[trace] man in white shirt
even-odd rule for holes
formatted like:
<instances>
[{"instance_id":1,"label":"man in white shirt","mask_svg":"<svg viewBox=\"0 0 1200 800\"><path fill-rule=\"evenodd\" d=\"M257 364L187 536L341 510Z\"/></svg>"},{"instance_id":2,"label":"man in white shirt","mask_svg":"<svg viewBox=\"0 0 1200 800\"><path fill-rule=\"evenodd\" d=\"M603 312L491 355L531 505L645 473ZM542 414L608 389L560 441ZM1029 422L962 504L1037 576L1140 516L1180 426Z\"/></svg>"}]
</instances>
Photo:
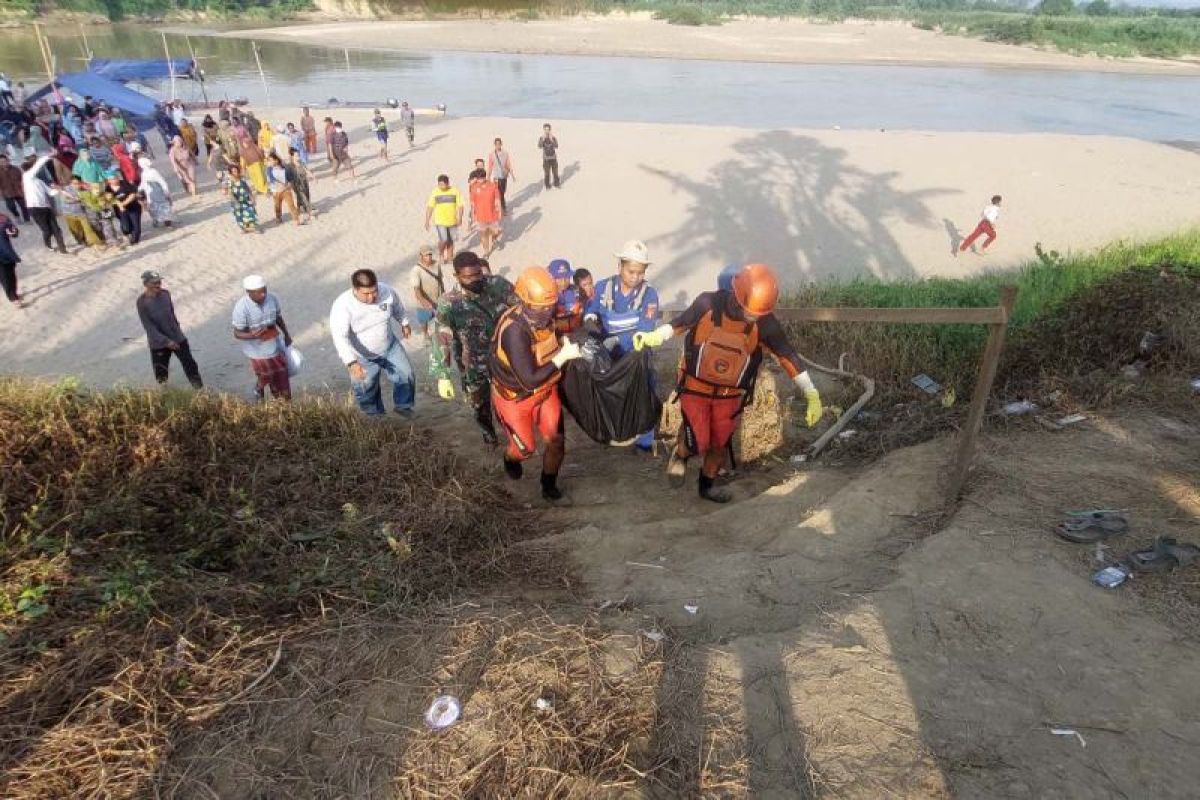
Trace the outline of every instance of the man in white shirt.
<instances>
[{"instance_id":1,"label":"man in white shirt","mask_svg":"<svg viewBox=\"0 0 1200 800\"><path fill-rule=\"evenodd\" d=\"M57 220L55 196L59 193L57 189L45 180L44 169L52 156L46 155L38 158L33 164L23 171L22 182L26 204L31 217L42 233L44 244L47 249L53 249L62 254L67 254L62 232Z\"/></svg>"},{"instance_id":2,"label":"man in white shirt","mask_svg":"<svg viewBox=\"0 0 1200 800\"><path fill-rule=\"evenodd\" d=\"M392 321L399 322L403 339L411 337L411 327L404 307L397 294L390 286L380 283L372 269L359 269L351 275L352 287L337 298L332 305L329 321L332 338L339 357L348 369L355 398L361 410L368 415L381 415L385 413L380 384L381 374L385 374L392 383L394 412L405 418L412 418L415 399L415 375L402 341L393 330Z\"/></svg>"},{"instance_id":3,"label":"man in white shirt","mask_svg":"<svg viewBox=\"0 0 1200 800\"><path fill-rule=\"evenodd\" d=\"M270 387L273 398L291 400L286 347L290 346L292 341L281 312L280 304L276 295L267 291L265 279L259 275L249 275L243 281L244 294L235 305L232 316L233 337L241 342L243 352L250 361L256 380L256 393L260 401L265 399L265 390Z\"/></svg>"},{"instance_id":4,"label":"man in white shirt","mask_svg":"<svg viewBox=\"0 0 1200 800\"><path fill-rule=\"evenodd\" d=\"M1002 199L1000 195L996 195L991 198L989 205L985 207L981 214L981 220L969 236L964 239L957 252L966 252L981 235L987 235L980 249L981 253L985 252L997 237L995 226L1000 214L1000 207Z\"/></svg>"}]
</instances>

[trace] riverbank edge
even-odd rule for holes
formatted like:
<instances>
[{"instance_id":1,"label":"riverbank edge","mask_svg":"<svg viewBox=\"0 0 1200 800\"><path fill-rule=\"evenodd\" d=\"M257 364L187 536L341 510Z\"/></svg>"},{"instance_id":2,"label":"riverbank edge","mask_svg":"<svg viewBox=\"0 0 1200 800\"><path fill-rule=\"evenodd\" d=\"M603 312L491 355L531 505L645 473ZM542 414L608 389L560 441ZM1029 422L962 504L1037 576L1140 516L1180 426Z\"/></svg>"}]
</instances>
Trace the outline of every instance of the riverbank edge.
<instances>
[{"instance_id":1,"label":"riverbank edge","mask_svg":"<svg viewBox=\"0 0 1200 800\"><path fill-rule=\"evenodd\" d=\"M1166 59L1139 57L1116 57L1069 53L1055 48L1026 45L1005 45L1011 52L1024 51L1030 55L1029 64L933 54L919 58L875 57L858 53L851 57L833 57L795 52L785 57L766 54L745 55L726 51L649 53L632 48L593 47L575 42L560 47L528 46L495 47L487 46L424 47L372 46L341 41L327 46L366 52L406 53L431 51L517 55L580 55L598 57L647 58L675 60L842 66L969 67L1007 71L1036 71L1171 75L1200 78L1200 58ZM365 3L342 2L334 6L318 0L319 10L277 17L244 14L234 17L196 13L174 13L162 18L127 19L121 24L144 25L174 33L309 44L316 42L296 38L294 30L328 24L480 21L519 24L530 21L516 11L505 12L377 14ZM33 22L71 24L108 25L113 23L101 16L80 12L58 11L39 16L23 16L18 13L0 13L0 29L18 27ZM613 18L669 24L655 20L649 12L587 12L544 16L560 20ZM788 17L789 21L847 28L870 26L914 27L910 21L850 19L835 23L799 17ZM188 30L178 26L240 24L264 24L268 27L247 27L230 30ZM947 31L938 34L975 41L982 39ZM738 15L730 20L759 20L765 17ZM1068 59L1051 61L1036 58L1042 54Z\"/></svg>"},{"instance_id":2,"label":"riverbank edge","mask_svg":"<svg viewBox=\"0 0 1200 800\"><path fill-rule=\"evenodd\" d=\"M439 22L492 22L519 26L530 22L515 14L489 14L418 15L356 19L336 19L315 15L303 22L260 28L243 28L217 33L221 37L263 40L342 48L365 52L402 53L446 52L635 58L693 61L843 66L961 67L1016 72L1035 71L1159 75L1163 76L1200 77L1200 59L1160 59L1141 57L1120 58L1066 53L1052 48L992 43L1011 53L1027 52L1029 61L1017 62L936 53L920 58L873 57L860 53L847 58L794 51L784 57L761 53L743 54L720 48L690 50L681 48L669 53L653 53L638 49L590 45L567 36L563 46L531 46L514 43L510 46L466 45L461 37L452 45L381 46L350 42L341 36L325 43L296 33L300 29L336 24L364 26L368 23ZM785 22L819 25L824 29L876 27L898 27L915 29L911 22L850 19L836 24L790 16ZM565 20L594 20L611 19L667 25L646 11L601 13L587 12L556 17ZM946 32L937 34L979 43L984 40ZM747 21L765 19L761 17L740 16L732 19Z\"/></svg>"}]
</instances>

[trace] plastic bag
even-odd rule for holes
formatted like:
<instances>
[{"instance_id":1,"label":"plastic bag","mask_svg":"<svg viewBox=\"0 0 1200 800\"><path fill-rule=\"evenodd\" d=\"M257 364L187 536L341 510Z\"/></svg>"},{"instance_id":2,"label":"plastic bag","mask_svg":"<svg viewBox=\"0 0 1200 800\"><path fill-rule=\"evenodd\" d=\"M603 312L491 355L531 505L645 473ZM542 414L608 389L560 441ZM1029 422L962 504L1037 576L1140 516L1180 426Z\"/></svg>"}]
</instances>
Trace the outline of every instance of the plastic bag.
<instances>
[{"instance_id":1,"label":"plastic bag","mask_svg":"<svg viewBox=\"0 0 1200 800\"><path fill-rule=\"evenodd\" d=\"M286 353L289 378L294 377L300 373L304 361L304 357L301 351L295 345L286 347Z\"/></svg>"}]
</instances>

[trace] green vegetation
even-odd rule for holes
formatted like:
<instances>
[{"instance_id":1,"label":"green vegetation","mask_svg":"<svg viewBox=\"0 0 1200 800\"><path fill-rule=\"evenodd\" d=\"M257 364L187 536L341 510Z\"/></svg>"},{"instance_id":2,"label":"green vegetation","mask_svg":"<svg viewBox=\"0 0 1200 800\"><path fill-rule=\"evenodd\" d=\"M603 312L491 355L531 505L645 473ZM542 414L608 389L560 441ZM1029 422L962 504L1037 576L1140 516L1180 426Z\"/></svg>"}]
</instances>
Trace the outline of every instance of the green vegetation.
<instances>
[{"instance_id":1,"label":"green vegetation","mask_svg":"<svg viewBox=\"0 0 1200 800\"><path fill-rule=\"evenodd\" d=\"M978 307L997 305L1001 286L1016 285L1018 294L1009 331L1010 345L1000 379L1001 390L1024 391L1044 373L1068 383L1100 371L1110 376L1135 355L1139 339L1146 330L1170 331L1172 367L1183 372L1200 369L1200 317L1195 310L1200 299L1200 228L1148 243L1118 242L1092 253L1060 255L1049 251L1017 270L987 274L974 278L887 282L864 280L813 285L783 301L784 305L907 307L937 306ZM877 379L882 392L905 393L911 377L923 372L956 389L960 399L971 391L986 336L983 326L955 325L906 326L811 324L795 333L804 346L830 364L842 353L849 353L854 369ZM1072 313L1073 306L1082 309L1079 321L1097 317L1087 328L1109 326L1113 334L1080 338L1090 350L1081 350L1073 332L1049 324ZM1105 303L1106 296L1118 299L1117 307Z\"/></svg>"}]
</instances>

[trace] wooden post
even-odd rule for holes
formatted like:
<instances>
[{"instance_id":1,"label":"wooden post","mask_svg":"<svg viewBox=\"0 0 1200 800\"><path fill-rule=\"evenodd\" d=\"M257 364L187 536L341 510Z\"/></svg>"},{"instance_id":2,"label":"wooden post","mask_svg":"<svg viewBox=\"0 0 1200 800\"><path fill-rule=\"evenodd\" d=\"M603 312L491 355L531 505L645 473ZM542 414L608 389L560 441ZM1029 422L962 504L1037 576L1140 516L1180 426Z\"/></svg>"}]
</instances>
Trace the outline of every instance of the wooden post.
<instances>
[{"instance_id":1,"label":"wooden post","mask_svg":"<svg viewBox=\"0 0 1200 800\"><path fill-rule=\"evenodd\" d=\"M83 50L83 54L86 62L90 64L90 62L93 58L94 54L90 47L86 34L86 30L84 25L80 22L79 27L82 40Z\"/></svg>"},{"instance_id":2,"label":"wooden post","mask_svg":"<svg viewBox=\"0 0 1200 800\"><path fill-rule=\"evenodd\" d=\"M1016 286L1001 287L1000 305L1004 312L1004 322L989 324L987 342L971 403L966 424L960 433L957 452L951 474L948 496L951 502L957 501L963 489L975 450L977 437L981 427L988 400L992 390L1005 340L1008 319L1013 309L1017 292Z\"/></svg>"}]
</instances>

